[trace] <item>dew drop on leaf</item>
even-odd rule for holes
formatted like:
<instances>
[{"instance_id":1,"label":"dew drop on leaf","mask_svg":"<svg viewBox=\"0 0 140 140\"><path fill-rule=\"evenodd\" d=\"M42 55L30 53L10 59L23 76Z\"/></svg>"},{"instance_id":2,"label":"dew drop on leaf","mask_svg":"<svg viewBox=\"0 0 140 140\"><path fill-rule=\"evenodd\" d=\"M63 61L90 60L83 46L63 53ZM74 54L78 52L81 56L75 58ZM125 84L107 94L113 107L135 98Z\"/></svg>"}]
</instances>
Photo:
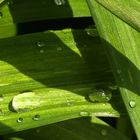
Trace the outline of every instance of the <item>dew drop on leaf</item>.
<instances>
[{"instance_id":1,"label":"dew drop on leaf","mask_svg":"<svg viewBox=\"0 0 140 140\"><path fill-rule=\"evenodd\" d=\"M117 90L118 88L118 86L116 85L111 85L107 87L111 90Z\"/></svg>"},{"instance_id":2,"label":"dew drop on leaf","mask_svg":"<svg viewBox=\"0 0 140 140\"><path fill-rule=\"evenodd\" d=\"M25 112L33 109L38 107L40 104L41 97L39 96L35 93L31 91L26 91L28 92L24 92L15 96L14 97L12 101L12 108L17 112Z\"/></svg>"},{"instance_id":3,"label":"dew drop on leaf","mask_svg":"<svg viewBox=\"0 0 140 140\"><path fill-rule=\"evenodd\" d=\"M38 47L44 47L46 45L44 41L39 41L36 43Z\"/></svg>"},{"instance_id":4,"label":"dew drop on leaf","mask_svg":"<svg viewBox=\"0 0 140 140\"><path fill-rule=\"evenodd\" d=\"M82 111L80 112L80 116L86 117L84 116L89 116L89 112L85 111Z\"/></svg>"},{"instance_id":5,"label":"dew drop on leaf","mask_svg":"<svg viewBox=\"0 0 140 140\"><path fill-rule=\"evenodd\" d=\"M96 29L86 29L87 36L88 35L92 37L94 37L98 36L98 33Z\"/></svg>"},{"instance_id":6,"label":"dew drop on leaf","mask_svg":"<svg viewBox=\"0 0 140 140\"><path fill-rule=\"evenodd\" d=\"M54 2L57 6L61 6L65 4L65 0L54 0Z\"/></svg>"},{"instance_id":7,"label":"dew drop on leaf","mask_svg":"<svg viewBox=\"0 0 140 140\"><path fill-rule=\"evenodd\" d=\"M40 50L40 53L44 53L44 50Z\"/></svg>"},{"instance_id":8,"label":"dew drop on leaf","mask_svg":"<svg viewBox=\"0 0 140 140\"><path fill-rule=\"evenodd\" d=\"M57 51L62 51L62 49L63 48L59 47L58 46Z\"/></svg>"},{"instance_id":9,"label":"dew drop on leaf","mask_svg":"<svg viewBox=\"0 0 140 140\"><path fill-rule=\"evenodd\" d=\"M68 107L69 105L69 107L73 105L73 102L70 100L68 98L66 103Z\"/></svg>"},{"instance_id":10,"label":"dew drop on leaf","mask_svg":"<svg viewBox=\"0 0 140 140\"><path fill-rule=\"evenodd\" d=\"M129 106L132 108L136 107L136 102L133 100L132 99L129 103Z\"/></svg>"},{"instance_id":11,"label":"dew drop on leaf","mask_svg":"<svg viewBox=\"0 0 140 140\"><path fill-rule=\"evenodd\" d=\"M23 122L23 118L19 117L21 118L19 118L15 121L18 123L22 123Z\"/></svg>"},{"instance_id":12,"label":"dew drop on leaf","mask_svg":"<svg viewBox=\"0 0 140 140\"><path fill-rule=\"evenodd\" d=\"M101 130L101 135L106 136L107 135L107 131L104 129Z\"/></svg>"},{"instance_id":13,"label":"dew drop on leaf","mask_svg":"<svg viewBox=\"0 0 140 140\"><path fill-rule=\"evenodd\" d=\"M2 95L0 95L0 101L3 101L4 100Z\"/></svg>"},{"instance_id":14,"label":"dew drop on leaf","mask_svg":"<svg viewBox=\"0 0 140 140\"><path fill-rule=\"evenodd\" d=\"M36 114L38 115L36 115L32 118L33 120L38 121L40 119L40 115Z\"/></svg>"},{"instance_id":15,"label":"dew drop on leaf","mask_svg":"<svg viewBox=\"0 0 140 140\"><path fill-rule=\"evenodd\" d=\"M90 95L89 93L89 97L90 101L95 102L106 102L110 101L111 97L112 97L112 93L108 90L98 89L97 91L96 89L94 90L93 91Z\"/></svg>"},{"instance_id":16,"label":"dew drop on leaf","mask_svg":"<svg viewBox=\"0 0 140 140\"><path fill-rule=\"evenodd\" d=\"M99 35L97 30L95 26L96 25L89 25L89 26L85 28L85 30L87 34L88 35L92 37L95 37Z\"/></svg>"}]
</instances>

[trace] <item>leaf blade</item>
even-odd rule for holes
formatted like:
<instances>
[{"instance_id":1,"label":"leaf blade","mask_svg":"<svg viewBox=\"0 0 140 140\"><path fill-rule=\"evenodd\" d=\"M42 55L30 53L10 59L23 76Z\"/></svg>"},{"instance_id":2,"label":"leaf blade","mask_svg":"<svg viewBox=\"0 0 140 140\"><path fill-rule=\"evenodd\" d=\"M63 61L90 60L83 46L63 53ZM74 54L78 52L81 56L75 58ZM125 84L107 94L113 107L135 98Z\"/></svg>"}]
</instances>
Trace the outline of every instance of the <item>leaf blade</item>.
<instances>
[{"instance_id":1,"label":"leaf blade","mask_svg":"<svg viewBox=\"0 0 140 140\"><path fill-rule=\"evenodd\" d=\"M94 124L93 124L89 122L89 118L79 118L81 119L76 119L70 120L63 122L61 122L54 124L29 130L12 134L10 135L6 135L5 138L10 140L19 139L25 139L31 137L31 140L41 138L42 140L49 139L47 140L57 139L66 140L64 139L71 140L71 139L78 140L94 140L98 139L107 140L105 139L111 140L112 138L115 140L127 140L129 139L122 134L118 132L118 131L107 125L101 120L100 119L96 120L94 118ZM102 135L103 130L105 132L106 130L106 135ZM55 136L54 134L55 132ZM37 133L38 132L40 133Z\"/></svg>"},{"instance_id":2,"label":"leaf blade","mask_svg":"<svg viewBox=\"0 0 140 140\"><path fill-rule=\"evenodd\" d=\"M139 61L140 59L139 51L140 33L138 32L127 24L115 16L103 7L94 0L87 0L88 3L93 17L96 23L100 36L102 39L104 43L106 50L108 50L108 54L112 65L115 77L116 77L117 83L120 86L121 94L130 117L133 125L137 134L137 137L140 138L140 128L139 124L140 120L139 114L140 110L140 105L139 103L140 99L139 95L140 91L140 89L138 86L140 82L139 76L140 70L140 65ZM128 2L129 4L132 3L135 5L135 2L131 1L127 1L123 0L124 5ZM136 104L135 108L130 105L131 101L134 101Z\"/></svg>"}]
</instances>

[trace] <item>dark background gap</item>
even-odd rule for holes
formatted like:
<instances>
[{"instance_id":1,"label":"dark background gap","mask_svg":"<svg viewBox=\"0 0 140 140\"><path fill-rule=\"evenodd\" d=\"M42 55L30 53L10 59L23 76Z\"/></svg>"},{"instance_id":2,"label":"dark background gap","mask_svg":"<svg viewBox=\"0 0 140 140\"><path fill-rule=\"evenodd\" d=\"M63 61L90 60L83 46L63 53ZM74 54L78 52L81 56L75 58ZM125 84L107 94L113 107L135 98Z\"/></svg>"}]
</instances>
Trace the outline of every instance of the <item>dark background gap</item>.
<instances>
[{"instance_id":1,"label":"dark background gap","mask_svg":"<svg viewBox=\"0 0 140 140\"><path fill-rule=\"evenodd\" d=\"M84 18L73 18L61 19L45 20L41 21L37 21L22 23L17 24L18 31L18 35L30 33L40 32L48 30L60 30L68 28L77 29L83 29L89 26L94 24L94 23L91 17L86 17Z\"/></svg>"}]
</instances>

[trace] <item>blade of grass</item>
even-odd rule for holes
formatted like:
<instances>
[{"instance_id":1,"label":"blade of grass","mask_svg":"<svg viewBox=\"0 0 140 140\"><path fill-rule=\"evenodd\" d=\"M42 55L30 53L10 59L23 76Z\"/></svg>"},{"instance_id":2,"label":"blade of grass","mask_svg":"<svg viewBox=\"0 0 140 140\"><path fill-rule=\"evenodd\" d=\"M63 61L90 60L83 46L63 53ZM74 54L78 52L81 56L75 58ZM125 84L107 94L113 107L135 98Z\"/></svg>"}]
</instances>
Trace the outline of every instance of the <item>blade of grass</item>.
<instances>
[{"instance_id":1,"label":"blade of grass","mask_svg":"<svg viewBox=\"0 0 140 140\"><path fill-rule=\"evenodd\" d=\"M126 23L115 16L102 6L94 0L87 0L90 9L93 17L96 23L100 36L101 37L105 47L108 52L108 57L114 69L113 69L117 82L118 85L120 86L121 94L130 117L138 138L140 139L140 85L140 62L139 64L140 56L140 49L139 51L140 45L139 47L140 41L140 33L138 32ZM121 1L124 5L128 3L131 4L135 5L135 1L128 0L125 0Z\"/></svg>"}]
</instances>

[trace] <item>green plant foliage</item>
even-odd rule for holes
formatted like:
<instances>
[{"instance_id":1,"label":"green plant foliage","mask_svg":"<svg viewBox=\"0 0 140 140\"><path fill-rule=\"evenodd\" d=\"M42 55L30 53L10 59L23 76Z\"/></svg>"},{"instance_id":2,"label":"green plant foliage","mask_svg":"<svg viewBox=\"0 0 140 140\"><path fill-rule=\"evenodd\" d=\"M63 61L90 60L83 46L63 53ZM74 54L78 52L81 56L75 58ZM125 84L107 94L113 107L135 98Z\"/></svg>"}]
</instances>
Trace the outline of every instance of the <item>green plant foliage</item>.
<instances>
[{"instance_id":1,"label":"green plant foliage","mask_svg":"<svg viewBox=\"0 0 140 140\"><path fill-rule=\"evenodd\" d=\"M15 0L11 3L10 7L12 16L14 20L14 22L19 23L31 21L45 20L50 19L58 19L67 18L78 17L76 18L83 17L91 17L86 1L86 0L48 0L41 0L37 1L33 0L24 0L18 1L20 0Z\"/></svg>"},{"instance_id":2,"label":"green plant foliage","mask_svg":"<svg viewBox=\"0 0 140 140\"><path fill-rule=\"evenodd\" d=\"M24 130L69 119L88 116L95 116L118 117L125 114L122 102L117 90L113 90L110 86L114 85L114 80L105 55L105 52L101 51L102 49L99 38L91 36L85 30L64 30L55 32L51 31L9 38L0 40L1 47L0 48L0 60L1 68L0 66L1 77L0 82L1 104L0 103L1 113L0 117L1 125L0 133L1 134ZM100 90L105 88L108 88L112 95L109 101L100 102L101 95L95 97L99 99L99 102L90 101L89 95L94 94L95 88ZM92 54L96 52L95 56Z\"/></svg>"},{"instance_id":3,"label":"green plant foliage","mask_svg":"<svg viewBox=\"0 0 140 140\"><path fill-rule=\"evenodd\" d=\"M17 32L16 26L13 21L13 18L10 12L9 8L7 4L3 4L5 5L0 6L0 39L3 38L14 36L18 33Z\"/></svg>"},{"instance_id":4,"label":"green plant foliage","mask_svg":"<svg viewBox=\"0 0 140 140\"><path fill-rule=\"evenodd\" d=\"M127 4L123 4L121 1L111 0L112 1L108 0L95 0L110 11L115 15L124 21L137 30L140 31L140 11L138 10L137 9L135 6L131 6ZM140 5L138 2L134 2L135 4Z\"/></svg>"},{"instance_id":5,"label":"green plant foliage","mask_svg":"<svg viewBox=\"0 0 140 140\"><path fill-rule=\"evenodd\" d=\"M34 140L38 139L45 140L57 140L55 139L64 140L72 140L70 139L77 140L98 140L96 139L103 140L113 140L111 139L118 140L128 140L128 138L113 128L111 127L101 120L96 118L93 119L93 124L89 122L89 118L82 118L80 119L75 119L62 122L46 126L33 129L20 132L4 136L5 140Z\"/></svg>"},{"instance_id":6,"label":"green plant foliage","mask_svg":"<svg viewBox=\"0 0 140 140\"><path fill-rule=\"evenodd\" d=\"M140 114L139 116L140 108L140 89L139 85L140 81L140 62L139 64L140 56L139 46L140 42L140 33L126 23L124 22L125 18L121 17L124 19L124 21L123 21L118 18L94 0L87 0L89 6L92 14L95 21L101 38L104 44L106 50L108 50L108 57L113 68L114 74L116 78L118 86L120 87L121 93L122 96L126 107L134 127L138 137L140 140ZM121 3L122 5L129 4L135 7L138 3L134 1L128 0L122 0ZM120 0L116 0L115 3ZM128 13L132 11L127 11ZM114 4L112 1L112 5ZM118 11L116 11L117 15Z\"/></svg>"},{"instance_id":7,"label":"green plant foliage","mask_svg":"<svg viewBox=\"0 0 140 140\"><path fill-rule=\"evenodd\" d=\"M133 137L134 131L129 119L129 115L138 138L140 139L140 96L139 98L140 90L140 62L140 51L139 47L140 41L140 26L139 21L140 16L139 12L140 5L140 1L136 0L101 0L23 0L0 0L0 139L11 140L34 140L39 139L46 140L62 140L66 139L81 140L127 140ZM96 24L92 23L92 16ZM108 122L112 116L112 122ZM74 29L63 29L72 27ZM127 110L125 110L124 103ZM105 119L108 123L104 122ZM129 131L126 130L130 127Z\"/></svg>"}]
</instances>

